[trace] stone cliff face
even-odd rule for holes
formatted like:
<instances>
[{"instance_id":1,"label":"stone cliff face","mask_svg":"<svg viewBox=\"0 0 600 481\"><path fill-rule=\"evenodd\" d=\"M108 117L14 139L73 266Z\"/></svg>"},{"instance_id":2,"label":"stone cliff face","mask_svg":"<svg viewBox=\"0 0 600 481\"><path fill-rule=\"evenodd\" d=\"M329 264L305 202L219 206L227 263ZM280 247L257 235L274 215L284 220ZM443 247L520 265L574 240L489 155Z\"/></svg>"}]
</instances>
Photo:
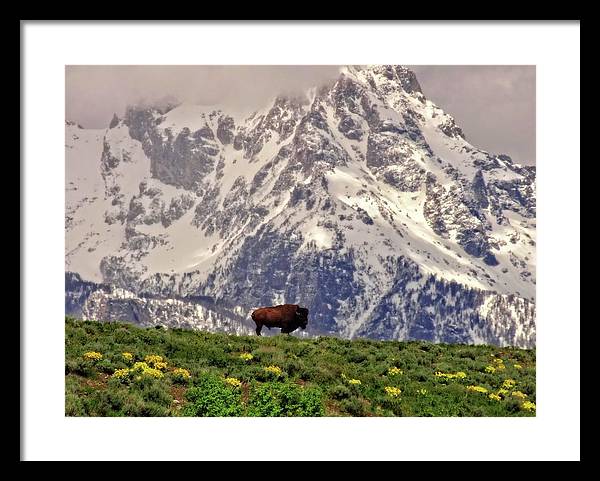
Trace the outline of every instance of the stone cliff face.
<instances>
[{"instance_id":1,"label":"stone cliff face","mask_svg":"<svg viewBox=\"0 0 600 481\"><path fill-rule=\"evenodd\" d=\"M452 117L426 99L413 72L397 66L345 67L337 81L296 98L277 97L270 106L248 117L188 104L129 108L122 120L115 116L106 131L89 131L67 124L67 246L66 269L102 286L95 297L89 294L90 285L74 277L67 285L67 310L87 316L122 316L137 323L152 323L154 317L173 324L163 312L177 312L177 326L194 318L193 307L130 307L148 300L180 299L184 304L202 296L241 329L249 311L259 306L287 302L306 304L311 313L307 333L452 342L479 342L535 346L535 169L518 165L505 155L493 155L470 145ZM124 289L141 301L111 304L108 299L120 299L114 288ZM188 321L188 327L215 328L210 322ZM96 140L97 147L82 146L82 133Z\"/></svg>"}]
</instances>

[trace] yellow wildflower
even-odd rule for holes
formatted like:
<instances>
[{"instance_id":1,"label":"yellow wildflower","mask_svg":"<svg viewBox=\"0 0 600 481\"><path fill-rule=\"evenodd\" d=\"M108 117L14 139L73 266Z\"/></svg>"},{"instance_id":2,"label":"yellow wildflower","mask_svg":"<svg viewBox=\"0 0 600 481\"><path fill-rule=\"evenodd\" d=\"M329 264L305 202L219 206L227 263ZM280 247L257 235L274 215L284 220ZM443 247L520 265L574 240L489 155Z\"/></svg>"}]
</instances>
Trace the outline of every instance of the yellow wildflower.
<instances>
[{"instance_id":1,"label":"yellow wildflower","mask_svg":"<svg viewBox=\"0 0 600 481\"><path fill-rule=\"evenodd\" d=\"M487 393L488 391L487 389L481 386L477 386L472 385L468 386L467 385L467 390L470 391L474 392Z\"/></svg>"},{"instance_id":2,"label":"yellow wildflower","mask_svg":"<svg viewBox=\"0 0 600 481\"><path fill-rule=\"evenodd\" d=\"M511 389L516 385L516 381L512 379L505 379L502 385L503 388L507 389Z\"/></svg>"},{"instance_id":3,"label":"yellow wildflower","mask_svg":"<svg viewBox=\"0 0 600 481\"><path fill-rule=\"evenodd\" d=\"M518 398L523 399L527 398L527 394L524 393L520 391L514 391L511 393L513 397L517 397Z\"/></svg>"},{"instance_id":4,"label":"yellow wildflower","mask_svg":"<svg viewBox=\"0 0 600 481\"><path fill-rule=\"evenodd\" d=\"M444 373L438 371L434 373L435 376L441 379L449 380L454 379L463 379L466 377L466 373L461 371L454 373L455 374L449 373Z\"/></svg>"},{"instance_id":5,"label":"yellow wildflower","mask_svg":"<svg viewBox=\"0 0 600 481\"><path fill-rule=\"evenodd\" d=\"M133 366L132 370L137 371L143 371L151 367L145 362L135 362Z\"/></svg>"},{"instance_id":6,"label":"yellow wildflower","mask_svg":"<svg viewBox=\"0 0 600 481\"><path fill-rule=\"evenodd\" d=\"M245 361L249 361L253 359L253 355L249 353L243 353L239 355L239 358Z\"/></svg>"},{"instance_id":7,"label":"yellow wildflower","mask_svg":"<svg viewBox=\"0 0 600 481\"><path fill-rule=\"evenodd\" d=\"M167 365L162 356L158 355L147 355L145 358L146 363L147 363L156 369L161 369L166 367Z\"/></svg>"},{"instance_id":8,"label":"yellow wildflower","mask_svg":"<svg viewBox=\"0 0 600 481\"><path fill-rule=\"evenodd\" d=\"M349 384L354 385L361 385L361 381L357 379L349 379L348 382Z\"/></svg>"},{"instance_id":9,"label":"yellow wildflower","mask_svg":"<svg viewBox=\"0 0 600 481\"><path fill-rule=\"evenodd\" d=\"M521 408L524 410L528 411L532 411L536 410L536 406L535 403L528 401L526 401L521 404Z\"/></svg>"},{"instance_id":10,"label":"yellow wildflower","mask_svg":"<svg viewBox=\"0 0 600 481\"><path fill-rule=\"evenodd\" d=\"M390 386L387 386L384 388L387 394L393 397L397 397L401 394L401 390L399 388Z\"/></svg>"},{"instance_id":11,"label":"yellow wildflower","mask_svg":"<svg viewBox=\"0 0 600 481\"><path fill-rule=\"evenodd\" d=\"M163 361L163 360L162 356L158 355L148 355L145 357L145 361L148 363L152 363L159 362Z\"/></svg>"},{"instance_id":12,"label":"yellow wildflower","mask_svg":"<svg viewBox=\"0 0 600 481\"><path fill-rule=\"evenodd\" d=\"M183 379L188 379L192 376L191 375L187 369L181 368L175 368L172 372L175 377Z\"/></svg>"},{"instance_id":13,"label":"yellow wildflower","mask_svg":"<svg viewBox=\"0 0 600 481\"><path fill-rule=\"evenodd\" d=\"M226 383L234 387L240 387L242 383L238 379L231 377L229 377L225 379L225 381Z\"/></svg>"},{"instance_id":14,"label":"yellow wildflower","mask_svg":"<svg viewBox=\"0 0 600 481\"><path fill-rule=\"evenodd\" d=\"M165 375L158 369L150 367L146 362L136 362L131 369L131 371L138 372L145 376L148 376L156 378L160 378ZM139 376L135 379L139 380Z\"/></svg>"},{"instance_id":15,"label":"yellow wildflower","mask_svg":"<svg viewBox=\"0 0 600 481\"><path fill-rule=\"evenodd\" d=\"M400 369L396 367L392 367L388 369L388 375L392 376L397 375L402 375L403 373L404 372Z\"/></svg>"},{"instance_id":16,"label":"yellow wildflower","mask_svg":"<svg viewBox=\"0 0 600 481\"><path fill-rule=\"evenodd\" d=\"M282 371L281 368L278 367L273 365L269 365L271 366L265 367L265 371L269 372L275 375L276 376L280 376L282 375Z\"/></svg>"},{"instance_id":17,"label":"yellow wildflower","mask_svg":"<svg viewBox=\"0 0 600 481\"><path fill-rule=\"evenodd\" d=\"M485 367L485 372L490 373L494 373L496 370L496 368L490 365L489 365Z\"/></svg>"},{"instance_id":18,"label":"yellow wildflower","mask_svg":"<svg viewBox=\"0 0 600 481\"><path fill-rule=\"evenodd\" d=\"M133 360L133 354L129 352L123 352L122 355L124 361L129 362Z\"/></svg>"},{"instance_id":19,"label":"yellow wildflower","mask_svg":"<svg viewBox=\"0 0 600 481\"><path fill-rule=\"evenodd\" d=\"M516 369L520 370L522 369L522 365L518 364L514 364L513 367Z\"/></svg>"},{"instance_id":20,"label":"yellow wildflower","mask_svg":"<svg viewBox=\"0 0 600 481\"><path fill-rule=\"evenodd\" d=\"M124 369L117 369L111 376L117 379L123 379L128 377L131 371L131 370L126 368Z\"/></svg>"},{"instance_id":21,"label":"yellow wildflower","mask_svg":"<svg viewBox=\"0 0 600 481\"><path fill-rule=\"evenodd\" d=\"M157 378L161 378L165 375L159 370L154 368L148 368L143 371L143 375L152 377Z\"/></svg>"},{"instance_id":22,"label":"yellow wildflower","mask_svg":"<svg viewBox=\"0 0 600 481\"><path fill-rule=\"evenodd\" d=\"M500 401L502 399L499 395L494 393L490 393L488 397L491 399L498 401Z\"/></svg>"},{"instance_id":23,"label":"yellow wildflower","mask_svg":"<svg viewBox=\"0 0 600 481\"><path fill-rule=\"evenodd\" d=\"M509 392L508 390L504 389L502 389L502 388L498 390L498 394L504 396L506 396Z\"/></svg>"},{"instance_id":24,"label":"yellow wildflower","mask_svg":"<svg viewBox=\"0 0 600 481\"><path fill-rule=\"evenodd\" d=\"M494 369L497 370L505 370L505 367L503 359L499 358L496 358L491 361L496 365L492 367L496 368Z\"/></svg>"},{"instance_id":25,"label":"yellow wildflower","mask_svg":"<svg viewBox=\"0 0 600 481\"><path fill-rule=\"evenodd\" d=\"M87 352L83 355L84 359L88 360L97 361L102 359L103 357L103 355L101 353L93 351L89 351L91 352Z\"/></svg>"},{"instance_id":26,"label":"yellow wildflower","mask_svg":"<svg viewBox=\"0 0 600 481\"><path fill-rule=\"evenodd\" d=\"M166 369L167 365L167 363L165 362L155 362L154 364L154 368L159 370Z\"/></svg>"}]
</instances>

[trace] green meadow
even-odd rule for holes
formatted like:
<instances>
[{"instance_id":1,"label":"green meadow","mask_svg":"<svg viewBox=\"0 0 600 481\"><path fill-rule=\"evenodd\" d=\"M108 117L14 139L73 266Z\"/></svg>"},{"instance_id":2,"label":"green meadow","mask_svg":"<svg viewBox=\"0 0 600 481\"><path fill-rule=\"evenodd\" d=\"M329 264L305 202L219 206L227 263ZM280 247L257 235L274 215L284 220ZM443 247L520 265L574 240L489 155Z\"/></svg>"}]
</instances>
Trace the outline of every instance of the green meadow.
<instances>
[{"instance_id":1,"label":"green meadow","mask_svg":"<svg viewBox=\"0 0 600 481\"><path fill-rule=\"evenodd\" d=\"M144 328L124 323L83 321L65 318L65 415L71 416L428 416L535 416L536 391L535 372L535 350L479 345L440 344L417 341L382 341L363 339L346 340L332 337L304 339L288 335L267 337L241 336L176 329Z\"/></svg>"}]
</instances>

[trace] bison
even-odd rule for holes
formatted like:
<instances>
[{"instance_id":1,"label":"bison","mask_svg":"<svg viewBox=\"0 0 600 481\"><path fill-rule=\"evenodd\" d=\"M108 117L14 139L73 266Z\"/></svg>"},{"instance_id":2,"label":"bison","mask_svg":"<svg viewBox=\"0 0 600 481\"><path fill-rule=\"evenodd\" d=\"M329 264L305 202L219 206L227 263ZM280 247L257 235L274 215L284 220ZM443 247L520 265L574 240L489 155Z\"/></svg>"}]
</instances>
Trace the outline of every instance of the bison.
<instances>
[{"instance_id":1,"label":"bison","mask_svg":"<svg viewBox=\"0 0 600 481\"><path fill-rule=\"evenodd\" d=\"M251 316L256 325L256 332L259 337L263 326L268 328L277 327L281 328L281 333L291 333L299 327L305 330L308 320L308 309L299 306L294 304L286 304L276 306L259 308L252 312Z\"/></svg>"}]
</instances>

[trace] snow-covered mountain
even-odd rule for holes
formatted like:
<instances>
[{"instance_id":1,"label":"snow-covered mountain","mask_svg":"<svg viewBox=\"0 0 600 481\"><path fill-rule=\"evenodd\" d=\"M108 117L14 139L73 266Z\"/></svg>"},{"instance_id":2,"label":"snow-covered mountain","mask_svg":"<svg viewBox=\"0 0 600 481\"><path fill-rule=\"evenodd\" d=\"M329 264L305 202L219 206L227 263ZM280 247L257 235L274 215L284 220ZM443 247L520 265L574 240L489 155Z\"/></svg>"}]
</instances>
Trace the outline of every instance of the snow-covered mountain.
<instances>
[{"instance_id":1,"label":"snow-covered mountain","mask_svg":"<svg viewBox=\"0 0 600 481\"><path fill-rule=\"evenodd\" d=\"M249 332L248 313L259 306L290 302L306 305L310 311L308 333L398 339L427 339L432 341L505 344L527 347L535 346L535 253L536 225L535 168L515 164L508 156L490 154L470 144L453 118L425 97L413 72L401 66L344 67L336 81L295 98L280 96L254 114L186 103L128 108L123 118L114 117L107 129L91 130L66 122L66 241L67 311L89 318L122 318L133 322Z\"/></svg>"}]
</instances>

